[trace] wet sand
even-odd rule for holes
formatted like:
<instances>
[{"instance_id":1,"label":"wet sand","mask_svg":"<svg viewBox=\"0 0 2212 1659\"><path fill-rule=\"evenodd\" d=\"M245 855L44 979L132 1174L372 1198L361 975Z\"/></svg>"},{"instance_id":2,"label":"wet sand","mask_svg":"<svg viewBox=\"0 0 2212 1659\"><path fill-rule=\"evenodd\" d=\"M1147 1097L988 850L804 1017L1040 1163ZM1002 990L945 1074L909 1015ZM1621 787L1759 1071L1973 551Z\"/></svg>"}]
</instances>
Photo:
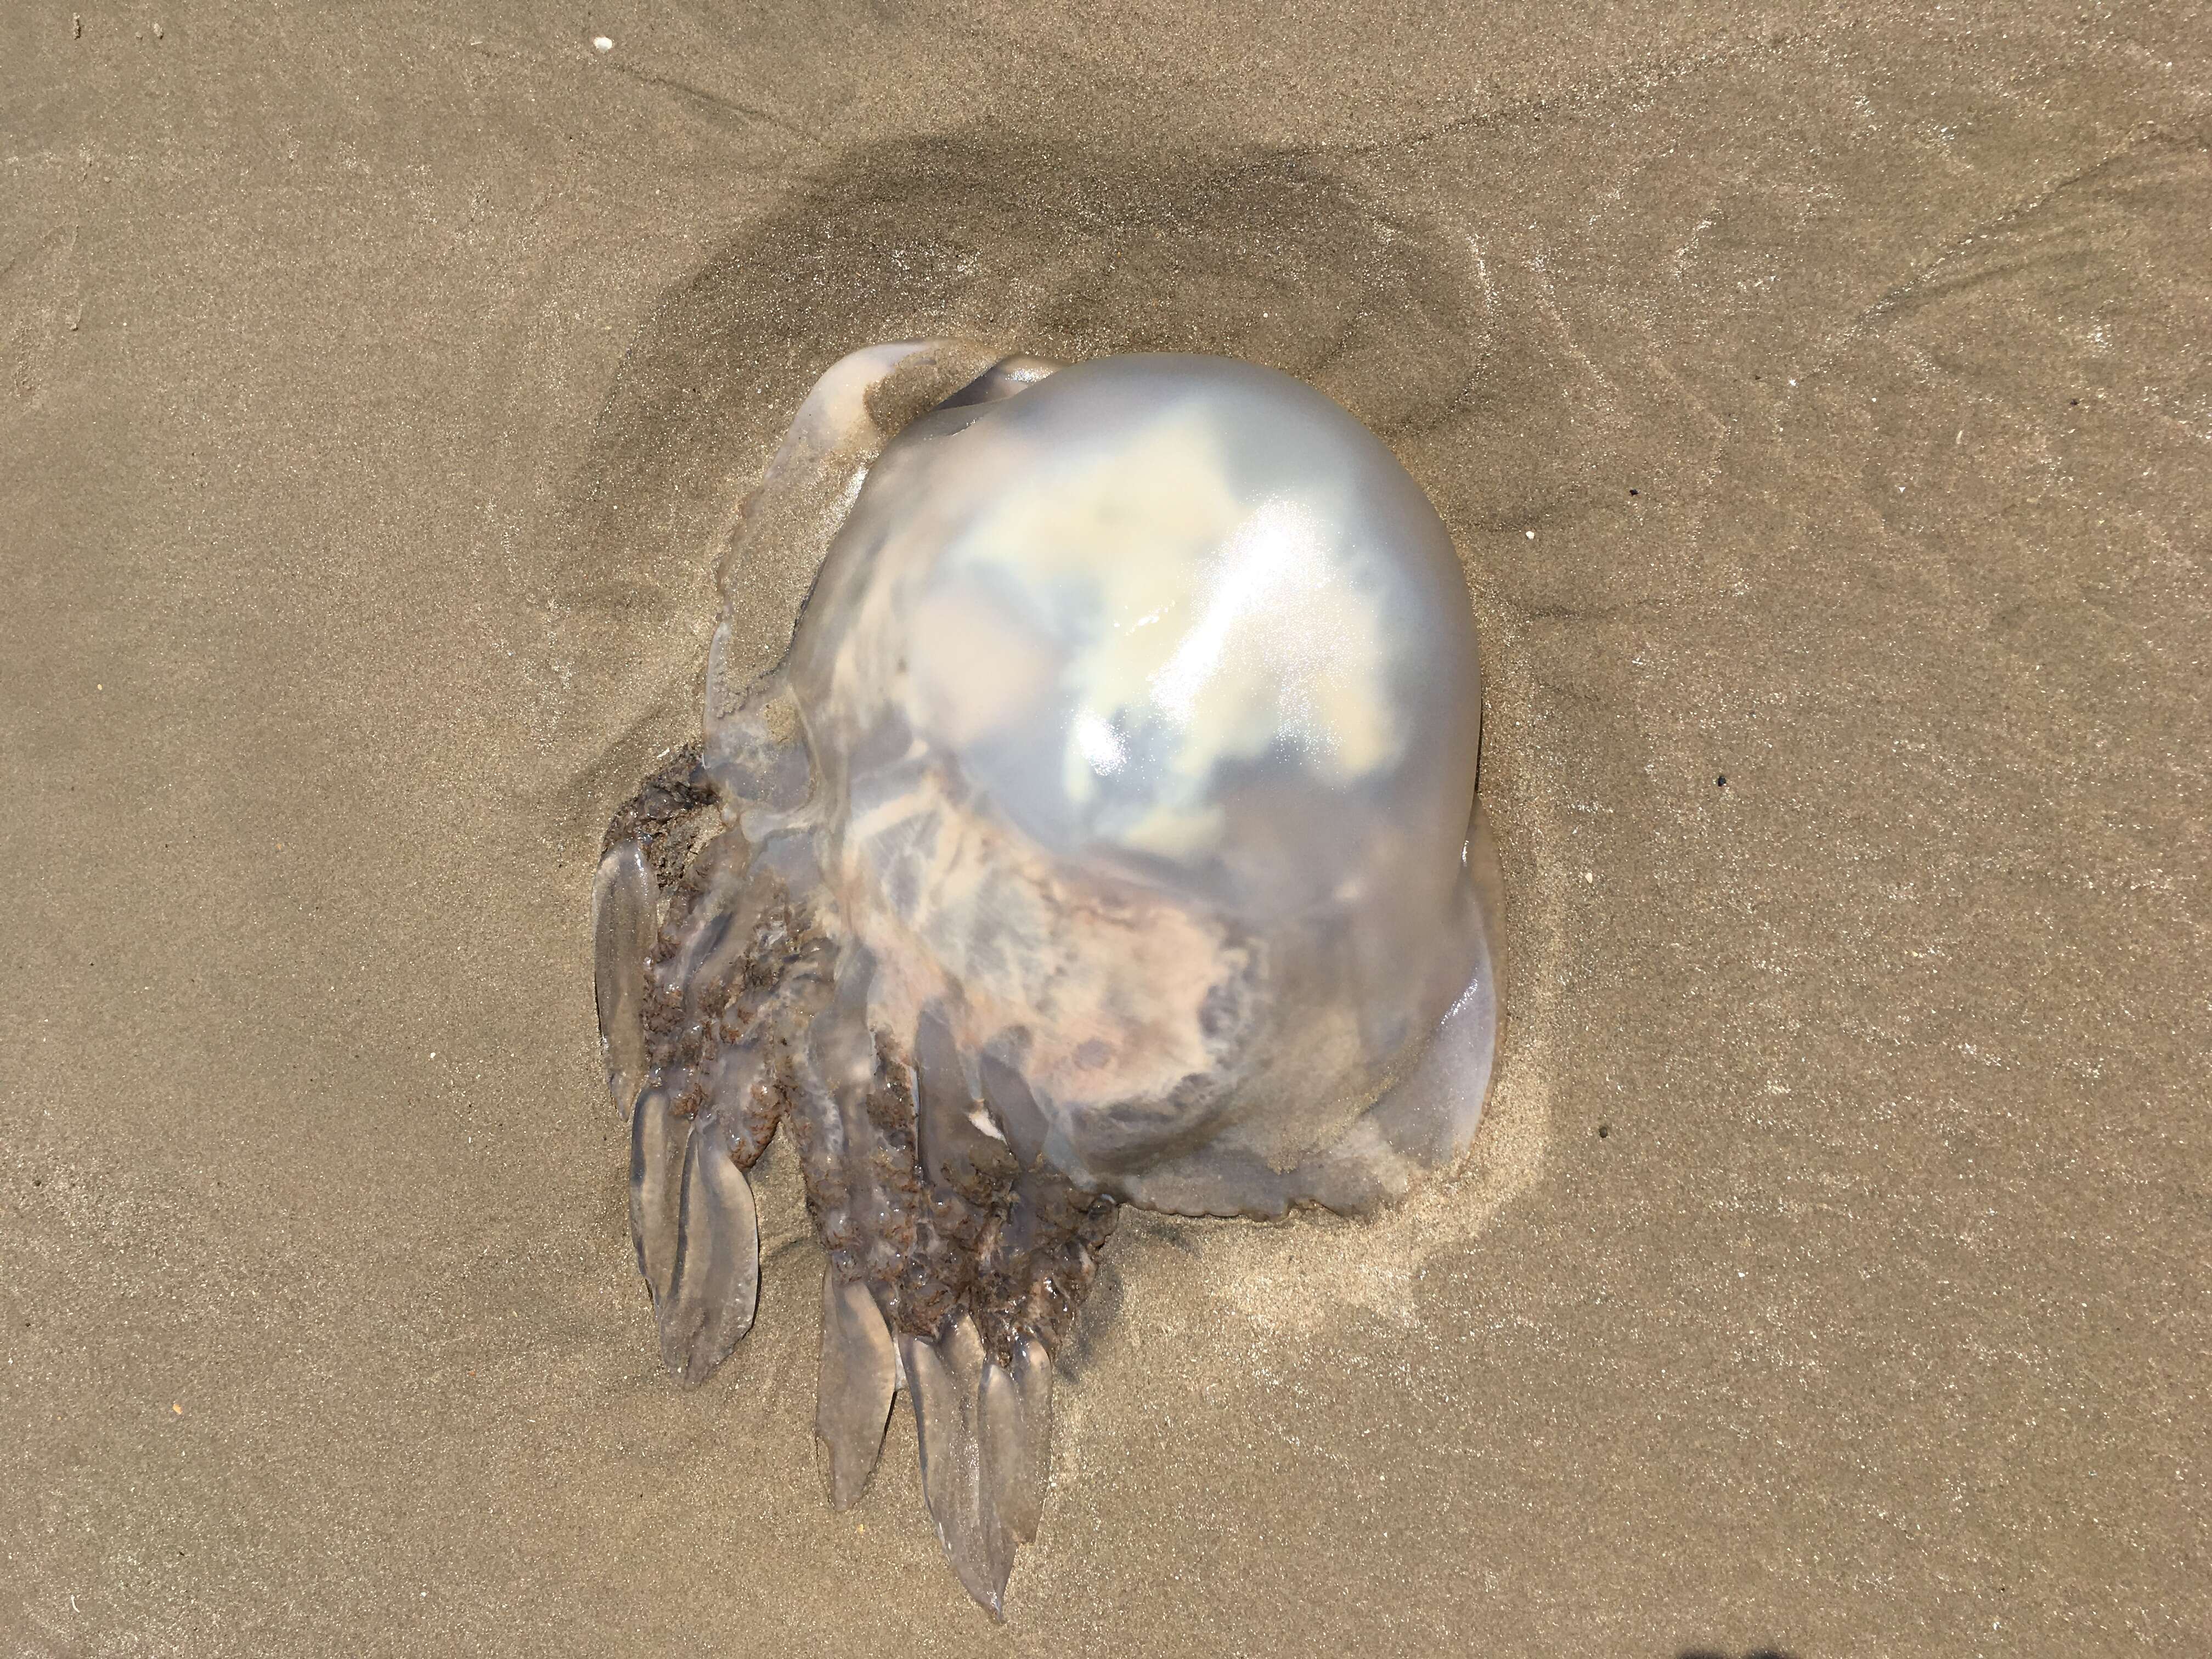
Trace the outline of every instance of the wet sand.
<instances>
[{"instance_id":1,"label":"wet sand","mask_svg":"<svg viewBox=\"0 0 2212 1659\"><path fill-rule=\"evenodd\" d=\"M0 920L0 1655L1005 1652L2079 1655L2212 1649L2206 1131L2208 501L2212 500L2212 27L2200 10L1844 4L1823 8L1066 7L320 14L18 9L0 101L0 833L16 878ZM687 1395L661 1376L623 1225L622 1136L597 1075L585 902L600 827L655 751L692 727L721 524L816 373L854 344L950 331L1061 356L1144 347L1237 352L1304 375L1382 431L1439 505L1464 555L1487 659L1484 782L1510 900L1508 1048L1470 1166L1378 1224L1126 1222L1066 1370L1044 1524L993 1628L945 1565L921 1505L904 1407L864 1504L827 1510L811 1443L818 1262L787 1160L768 1170L760 1321L715 1382ZM755 653L772 656L808 573L762 568Z\"/></svg>"}]
</instances>

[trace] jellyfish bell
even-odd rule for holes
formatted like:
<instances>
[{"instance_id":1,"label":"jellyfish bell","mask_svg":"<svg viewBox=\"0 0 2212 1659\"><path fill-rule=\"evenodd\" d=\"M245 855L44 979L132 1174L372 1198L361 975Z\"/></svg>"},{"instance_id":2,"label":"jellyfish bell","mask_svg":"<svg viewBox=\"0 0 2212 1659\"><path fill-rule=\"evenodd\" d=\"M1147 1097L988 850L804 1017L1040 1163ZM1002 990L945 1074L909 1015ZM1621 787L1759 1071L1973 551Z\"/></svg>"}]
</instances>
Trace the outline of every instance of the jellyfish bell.
<instances>
[{"instance_id":1,"label":"jellyfish bell","mask_svg":"<svg viewBox=\"0 0 2212 1659\"><path fill-rule=\"evenodd\" d=\"M616 817L598 892L600 1002L611 1087L634 1115L633 1224L672 1368L709 1371L751 1318L743 1168L781 1121L793 1131L829 1259L822 1405L834 1493L857 1493L899 1379L916 1402L929 1504L964 1583L995 1610L1018 1539L1034 1532L1054 1348L1075 1314L1116 1202L1182 1213L1275 1216L1300 1202L1364 1211L1462 1152L1480 1116L1498 1035L1495 867L1474 803L1481 686L1468 593L1447 530L1382 441L1320 392L1276 372L1225 358L1143 354L1055 367L937 343L873 348L836 365L811 394L740 521L730 605L741 608L746 544L818 551L822 566L783 663L748 685L733 684L726 618L710 657L704 741ZM729 827L672 851L672 825L710 802Z\"/></svg>"},{"instance_id":2,"label":"jellyfish bell","mask_svg":"<svg viewBox=\"0 0 2212 1659\"><path fill-rule=\"evenodd\" d=\"M1480 1108L1468 1049L1455 1042L1457 1091L1433 1091L1423 1110L1369 1119L1396 1086L1413 1084L1444 1021L1470 988L1492 989L1487 919L1467 857L1481 708L1477 653L1464 582L1447 532L1429 502L1382 442L1322 394L1289 377L1232 359L1134 355L1082 363L1016 394L933 411L886 446L832 547L788 659L790 686L837 850L827 862L852 934L879 963L896 963L871 1012L888 1030L913 1030L923 1006L943 1000L965 1054L1019 1048L1047 1157L1079 1184L1166 1210L1276 1213L1299 1199L1355 1205L1401 1190L1411 1164L1455 1152L1472 1122L1425 1123L1448 1092Z\"/></svg>"}]
</instances>

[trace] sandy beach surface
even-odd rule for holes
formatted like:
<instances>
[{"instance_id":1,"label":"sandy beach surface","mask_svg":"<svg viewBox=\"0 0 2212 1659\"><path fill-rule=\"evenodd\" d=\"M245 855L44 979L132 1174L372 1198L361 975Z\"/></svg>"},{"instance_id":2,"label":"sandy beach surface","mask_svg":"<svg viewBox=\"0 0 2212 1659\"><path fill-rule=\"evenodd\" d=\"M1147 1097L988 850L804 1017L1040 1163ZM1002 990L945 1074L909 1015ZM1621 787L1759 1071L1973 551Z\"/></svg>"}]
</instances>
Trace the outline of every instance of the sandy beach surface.
<instances>
[{"instance_id":1,"label":"sandy beach surface","mask_svg":"<svg viewBox=\"0 0 2212 1659\"><path fill-rule=\"evenodd\" d=\"M1956 1656L2212 1652L2207 643L2212 635L2212 21L2200 4L1224 3L283 8L20 3L0 26L0 1655L1328 1654ZM1305 376L1382 432L1438 504L1464 556L1487 661L1483 781L1509 888L1510 1040L1470 1164L1376 1224L1126 1221L1065 1371L1048 1504L995 1627L963 1595L927 1523L903 1405L866 1501L830 1511L811 1443L819 1264L787 1158L764 1165L763 1304L756 1331L711 1385L684 1394L660 1372L623 1222L623 1138L597 1072L586 898L601 826L656 753L694 726L720 531L815 374L854 345L951 332L1064 357L1146 347L1237 353ZM746 651L774 657L809 573L766 562Z\"/></svg>"}]
</instances>

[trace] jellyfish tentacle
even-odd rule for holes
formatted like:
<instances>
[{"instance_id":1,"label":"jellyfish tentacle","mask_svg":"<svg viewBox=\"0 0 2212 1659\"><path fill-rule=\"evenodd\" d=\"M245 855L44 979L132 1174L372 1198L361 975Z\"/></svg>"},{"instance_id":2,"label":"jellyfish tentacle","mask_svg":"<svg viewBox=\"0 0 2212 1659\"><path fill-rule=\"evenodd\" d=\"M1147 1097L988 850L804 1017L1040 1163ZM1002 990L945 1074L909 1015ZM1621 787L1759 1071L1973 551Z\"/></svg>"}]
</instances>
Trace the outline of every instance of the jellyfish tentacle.
<instances>
[{"instance_id":1,"label":"jellyfish tentacle","mask_svg":"<svg viewBox=\"0 0 2212 1659\"><path fill-rule=\"evenodd\" d=\"M815 1024L801 1082L810 1103L792 1114L812 1212L830 1257L817 1428L830 1458L833 1502L854 1498L880 1444L886 1373L908 1393L919 1424L926 1500L954 1569L978 1602L997 1613L1019 1544L1034 1540L1040 1524L1049 1455L1053 1343L1068 1328L1087 1292L1117 1207L1110 1199L1081 1191L1043 1164L1030 1164L985 1125L993 1115L975 1082L981 1065L963 1053L945 1010L925 1012L908 1042L869 1025L871 968L861 951L849 951L836 975L836 1000ZM877 1320L892 1341L890 1356L862 1345L860 1365L848 1357L848 1320L872 1338Z\"/></svg>"},{"instance_id":2,"label":"jellyfish tentacle","mask_svg":"<svg viewBox=\"0 0 2212 1659\"><path fill-rule=\"evenodd\" d=\"M1052 1362L1041 1340L1033 1335L1018 1340L1011 1368L993 1358L986 1367L980 1390L978 1416L984 1494L991 1510L1018 1543L1033 1542L1040 1524L1044 1492L1048 1475L1051 1414Z\"/></svg>"},{"instance_id":3,"label":"jellyfish tentacle","mask_svg":"<svg viewBox=\"0 0 2212 1659\"><path fill-rule=\"evenodd\" d=\"M675 755L615 814L594 885L594 963L611 1093L631 1108L630 1221L637 1264L653 1306L664 1363L686 1387L702 1383L750 1328L758 1304L759 1255L757 1205L744 1174L774 1135L787 1091L790 1049L828 989L827 938L804 898L795 901L786 878L805 866L787 856L763 858L738 827L726 823L714 783L693 749Z\"/></svg>"},{"instance_id":4,"label":"jellyfish tentacle","mask_svg":"<svg viewBox=\"0 0 2212 1659\"><path fill-rule=\"evenodd\" d=\"M963 1314L951 1320L934 1340L904 1334L898 1339L915 1410L924 1496L939 1537L963 1586L995 1619L1003 1617L1004 1588L1011 1573L1016 1540L986 1495L979 1425L985 1376L989 1362L973 1320Z\"/></svg>"},{"instance_id":5,"label":"jellyfish tentacle","mask_svg":"<svg viewBox=\"0 0 2212 1659\"><path fill-rule=\"evenodd\" d=\"M688 1154L692 1120L672 1109L673 1101L665 1085L650 1085L639 1095L630 1124L629 1211L633 1243L639 1271L656 1310L665 1302L672 1287L680 1223L683 1172Z\"/></svg>"},{"instance_id":6,"label":"jellyfish tentacle","mask_svg":"<svg viewBox=\"0 0 2212 1659\"><path fill-rule=\"evenodd\" d=\"M751 1194L733 1158L741 1129L708 1103L750 1091L744 1071L759 1069L756 1054L725 1054L721 1024L729 986L740 974L763 896L746 878L747 849L741 836L726 834L690 842L649 963L641 1019L648 1072L632 1124L631 1219L639 1266L652 1297L665 1364L687 1386L702 1382L750 1324L757 1291L757 1229Z\"/></svg>"},{"instance_id":7,"label":"jellyfish tentacle","mask_svg":"<svg viewBox=\"0 0 2212 1659\"><path fill-rule=\"evenodd\" d=\"M626 838L605 853L594 878L593 896L595 990L603 1061L616 1110L628 1115L647 1069L643 1006L647 988L647 959L659 934L657 884L639 842Z\"/></svg>"},{"instance_id":8,"label":"jellyfish tentacle","mask_svg":"<svg viewBox=\"0 0 2212 1659\"><path fill-rule=\"evenodd\" d=\"M757 1226L743 1173L783 1121L792 1124L811 1214L829 1255L816 1421L833 1504L856 1503L875 1467L895 1392L908 1391L921 1427L925 1498L957 1574L979 1602L998 1613L1018 1546L1037 1535L1048 1462L1053 1345L1086 1297L1116 1206L1007 1142L982 1058L963 1047L958 1009L931 1008L904 1036L878 1030L871 1013L875 968L865 948L842 946L826 892L792 893L814 866L782 860L775 836L753 848L735 827L697 848L677 887L653 959L647 1025L653 1064L635 1133L640 1264L653 1290L665 1363L687 1384L704 1380L749 1325L758 1297Z\"/></svg>"},{"instance_id":9,"label":"jellyfish tentacle","mask_svg":"<svg viewBox=\"0 0 2212 1659\"><path fill-rule=\"evenodd\" d=\"M815 1431L823 1455L832 1507L843 1511L859 1501L878 1462L899 1377L896 1346L880 1310L865 1284L840 1279L834 1268L824 1267L823 1326Z\"/></svg>"},{"instance_id":10,"label":"jellyfish tentacle","mask_svg":"<svg viewBox=\"0 0 2212 1659\"><path fill-rule=\"evenodd\" d=\"M757 1304L759 1258L757 1213L750 1183L735 1160L729 1130L711 1116L694 1125L687 1141L681 1180L681 1196L668 1294L656 1304L664 1363L685 1387L703 1383L750 1328Z\"/></svg>"},{"instance_id":11,"label":"jellyfish tentacle","mask_svg":"<svg viewBox=\"0 0 2212 1659\"><path fill-rule=\"evenodd\" d=\"M593 884L594 981L599 1028L611 1094L619 1111L629 1112L655 1061L653 1026L665 1017L653 1006L659 985L655 967L667 948L659 914L665 884L687 872L693 849L708 829L714 797L693 745L670 757L616 812L606 833Z\"/></svg>"}]
</instances>

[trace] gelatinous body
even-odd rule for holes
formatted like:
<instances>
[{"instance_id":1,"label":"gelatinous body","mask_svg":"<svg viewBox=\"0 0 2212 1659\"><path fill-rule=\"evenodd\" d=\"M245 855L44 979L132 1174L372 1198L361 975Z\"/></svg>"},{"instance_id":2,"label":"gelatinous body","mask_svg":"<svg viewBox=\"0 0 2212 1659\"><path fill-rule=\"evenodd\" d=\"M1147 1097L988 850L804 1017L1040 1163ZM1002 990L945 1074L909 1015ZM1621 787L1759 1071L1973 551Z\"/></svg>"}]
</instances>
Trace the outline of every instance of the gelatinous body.
<instances>
[{"instance_id":1,"label":"gelatinous body","mask_svg":"<svg viewBox=\"0 0 2212 1659\"><path fill-rule=\"evenodd\" d=\"M595 886L599 1001L611 1093L632 1117L632 1228L672 1370L702 1381L750 1326L757 1285L757 1227L744 1174L780 1126L795 1141L827 1263L817 1425L834 1503L858 1498L900 1387L915 1408L927 1501L963 1584L995 1613L1018 1544L1038 1528L1048 1461L1054 1354L1081 1305L1119 1203L1188 1214L1276 1216L1298 1202L1364 1211L1465 1149L1485 1097L1497 1035L1495 870L1474 799L1481 691L1467 592L1443 525L1384 446L1322 394L1274 372L1222 358L1145 355L1056 366L938 343L871 348L834 366L810 397L741 518L738 538L819 555L821 570L783 664L750 684L732 683L727 619L710 653L703 739L659 771L615 817Z\"/></svg>"}]
</instances>

